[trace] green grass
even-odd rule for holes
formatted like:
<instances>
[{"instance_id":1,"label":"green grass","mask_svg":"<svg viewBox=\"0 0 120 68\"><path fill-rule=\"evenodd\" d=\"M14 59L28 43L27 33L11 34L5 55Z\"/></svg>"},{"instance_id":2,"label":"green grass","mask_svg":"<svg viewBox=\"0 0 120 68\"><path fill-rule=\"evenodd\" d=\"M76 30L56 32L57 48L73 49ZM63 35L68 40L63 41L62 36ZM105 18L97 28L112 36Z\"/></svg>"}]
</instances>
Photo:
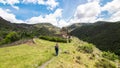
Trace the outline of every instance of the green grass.
<instances>
[{"instance_id":1,"label":"green grass","mask_svg":"<svg viewBox=\"0 0 120 68\"><path fill-rule=\"evenodd\" d=\"M49 65L48 63L47 68L98 68L95 66L96 62L97 64L99 60L103 58L101 55L102 52L94 46L93 45L79 40L75 38L71 39L73 40L72 43L62 44L61 42L60 46L61 50L60 49L61 52L58 57L55 57L54 60L55 61L52 61ZM77 50L78 45L79 46L92 46L93 52L87 53L86 53L83 51L81 51L81 52ZM108 62L106 62L115 66L115 63L111 61L108 60ZM100 64L102 64L101 62Z\"/></svg>"},{"instance_id":2,"label":"green grass","mask_svg":"<svg viewBox=\"0 0 120 68\"><path fill-rule=\"evenodd\" d=\"M99 64L99 60L104 59L102 58L106 59L103 57L102 56L102 52L94 46L93 45L79 40L80 39L74 38L73 38L71 43L58 43L60 48L59 54L58 56L54 56L54 47L56 43L54 42L52 42L44 40L38 39L34 39L35 44L30 45L26 44L23 44L15 46L0 48L0 68L37 68L41 65L44 64L44 63L52 58L54 58L52 62L48 64L46 68L98 68L94 65ZM90 46L88 45L92 46L92 49L93 51L89 53L85 53L84 51L78 51L78 46ZM108 63L109 65L109 62L113 64L115 64L115 62L108 60L107 64ZM105 62L104 66L106 64Z\"/></svg>"},{"instance_id":3,"label":"green grass","mask_svg":"<svg viewBox=\"0 0 120 68\"><path fill-rule=\"evenodd\" d=\"M52 47L56 44L54 42L44 41L45 40L34 39L34 40L36 44L32 45L22 44L21 45L8 47L0 48L0 68L35 68L39 66L46 61L52 58L53 56L54 51L54 47Z\"/></svg>"}]
</instances>

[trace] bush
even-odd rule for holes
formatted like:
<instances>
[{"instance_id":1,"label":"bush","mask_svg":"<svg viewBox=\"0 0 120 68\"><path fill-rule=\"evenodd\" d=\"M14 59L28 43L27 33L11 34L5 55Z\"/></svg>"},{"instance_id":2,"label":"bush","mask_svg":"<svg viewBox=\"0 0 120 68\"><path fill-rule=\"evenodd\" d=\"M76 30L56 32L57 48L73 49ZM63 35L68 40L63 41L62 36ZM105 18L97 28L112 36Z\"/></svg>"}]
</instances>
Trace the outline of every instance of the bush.
<instances>
[{"instance_id":1,"label":"bush","mask_svg":"<svg viewBox=\"0 0 120 68\"><path fill-rule=\"evenodd\" d=\"M38 38L42 39L55 42L60 42L67 43L67 40L63 38L58 37L46 36L41 36Z\"/></svg>"},{"instance_id":2,"label":"bush","mask_svg":"<svg viewBox=\"0 0 120 68\"><path fill-rule=\"evenodd\" d=\"M93 48L92 45L85 45L83 46L78 46L77 51L84 51L86 53L92 53L93 52Z\"/></svg>"},{"instance_id":3,"label":"bush","mask_svg":"<svg viewBox=\"0 0 120 68\"><path fill-rule=\"evenodd\" d=\"M98 68L116 68L115 64L114 64L109 61L105 59L100 59L102 60L97 60L99 61L95 63L95 66Z\"/></svg>"},{"instance_id":4,"label":"bush","mask_svg":"<svg viewBox=\"0 0 120 68\"><path fill-rule=\"evenodd\" d=\"M114 60L118 59L118 56L113 53L112 53L108 51L109 52L103 52L102 55L104 58L114 61Z\"/></svg>"},{"instance_id":5,"label":"bush","mask_svg":"<svg viewBox=\"0 0 120 68\"><path fill-rule=\"evenodd\" d=\"M22 31L24 32L19 32L20 37L21 39L28 38L33 38L35 36L33 34L35 33L28 32Z\"/></svg>"},{"instance_id":6,"label":"bush","mask_svg":"<svg viewBox=\"0 0 120 68\"><path fill-rule=\"evenodd\" d=\"M19 40L20 39L19 35L15 32L9 32L11 33L7 34L5 38L1 41L0 45L13 42Z\"/></svg>"}]
</instances>

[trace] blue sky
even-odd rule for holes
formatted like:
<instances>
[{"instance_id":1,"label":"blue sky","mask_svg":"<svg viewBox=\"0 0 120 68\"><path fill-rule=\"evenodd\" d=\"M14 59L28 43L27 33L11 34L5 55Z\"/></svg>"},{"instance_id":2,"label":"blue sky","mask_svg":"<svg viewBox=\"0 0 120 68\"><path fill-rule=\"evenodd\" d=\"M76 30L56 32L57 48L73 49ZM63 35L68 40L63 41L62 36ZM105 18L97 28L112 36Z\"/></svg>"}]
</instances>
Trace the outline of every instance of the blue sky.
<instances>
[{"instance_id":1,"label":"blue sky","mask_svg":"<svg viewBox=\"0 0 120 68\"><path fill-rule=\"evenodd\" d=\"M16 23L29 23L27 24L41 23L48 22L52 24L60 27L68 25L75 23L83 23L93 22L101 20L110 21L118 21L120 17L118 16L120 5L119 6L120 0L0 0L0 16L9 21Z\"/></svg>"}]
</instances>

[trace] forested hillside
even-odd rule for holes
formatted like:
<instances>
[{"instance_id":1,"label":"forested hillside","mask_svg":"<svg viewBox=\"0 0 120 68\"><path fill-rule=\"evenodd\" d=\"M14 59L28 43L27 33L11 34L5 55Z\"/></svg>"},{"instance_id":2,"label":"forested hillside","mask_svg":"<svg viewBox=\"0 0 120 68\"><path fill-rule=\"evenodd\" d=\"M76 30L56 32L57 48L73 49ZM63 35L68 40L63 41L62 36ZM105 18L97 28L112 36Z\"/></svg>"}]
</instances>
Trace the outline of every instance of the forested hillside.
<instances>
[{"instance_id":1,"label":"forested hillside","mask_svg":"<svg viewBox=\"0 0 120 68\"><path fill-rule=\"evenodd\" d=\"M119 55L120 55L120 22L106 22L100 21L98 22L97 22L91 25L85 26L80 27L75 29L72 31L71 32L72 35L76 36L80 39L94 44L97 45L95 46L102 50L114 52Z\"/></svg>"}]
</instances>

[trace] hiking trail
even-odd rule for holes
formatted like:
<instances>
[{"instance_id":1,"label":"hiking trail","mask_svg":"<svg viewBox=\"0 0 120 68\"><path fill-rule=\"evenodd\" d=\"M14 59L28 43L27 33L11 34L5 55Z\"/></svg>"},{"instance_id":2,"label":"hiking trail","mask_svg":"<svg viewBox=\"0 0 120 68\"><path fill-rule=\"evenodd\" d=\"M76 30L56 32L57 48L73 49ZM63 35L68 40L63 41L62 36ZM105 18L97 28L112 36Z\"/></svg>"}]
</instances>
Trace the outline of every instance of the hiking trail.
<instances>
[{"instance_id":1,"label":"hiking trail","mask_svg":"<svg viewBox=\"0 0 120 68\"><path fill-rule=\"evenodd\" d=\"M48 64L54 60L54 58L53 58L49 60L44 63L40 66L37 68L45 68Z\"/></svg>"}]
</instances>

